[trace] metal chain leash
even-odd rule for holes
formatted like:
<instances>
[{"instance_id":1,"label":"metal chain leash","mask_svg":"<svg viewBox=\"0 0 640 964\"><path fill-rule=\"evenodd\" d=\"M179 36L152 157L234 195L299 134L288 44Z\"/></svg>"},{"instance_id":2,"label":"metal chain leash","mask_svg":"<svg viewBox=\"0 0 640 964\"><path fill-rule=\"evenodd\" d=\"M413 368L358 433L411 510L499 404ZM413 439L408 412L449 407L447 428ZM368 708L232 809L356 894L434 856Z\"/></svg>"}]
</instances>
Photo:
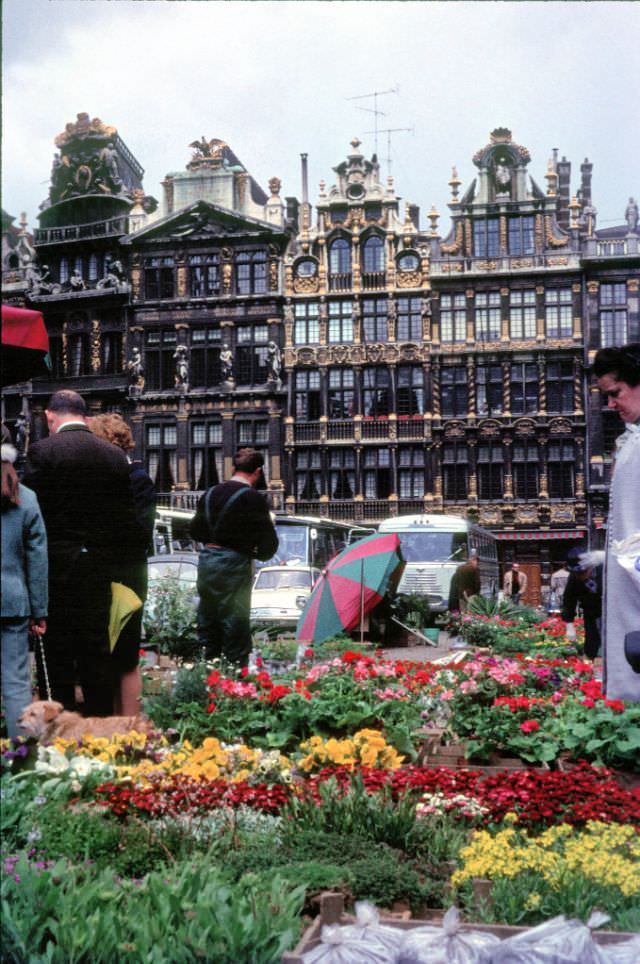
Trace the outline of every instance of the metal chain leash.
<instances>
[{"instance_id":1,"label":"metal chain leash","mask_svg":"<svg viewBox=\"0 0 640 964\"><path fill-rule=\"evenodd\" d=\"M47 698L50 702L52 700L52 696L48 674L47 665L45 657L43 638L43 633L37 633L40 650L40 654L43 672L46 686Z\"/></svg>"}]
</instances>

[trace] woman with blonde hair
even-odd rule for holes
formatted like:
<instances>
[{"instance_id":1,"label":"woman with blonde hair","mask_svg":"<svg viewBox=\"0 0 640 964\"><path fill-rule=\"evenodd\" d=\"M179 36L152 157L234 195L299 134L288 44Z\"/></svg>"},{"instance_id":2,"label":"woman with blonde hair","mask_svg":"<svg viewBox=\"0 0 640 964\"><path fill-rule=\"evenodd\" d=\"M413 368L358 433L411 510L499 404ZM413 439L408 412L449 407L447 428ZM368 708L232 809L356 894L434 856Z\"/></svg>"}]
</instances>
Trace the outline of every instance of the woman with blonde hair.
<instances>
[{"instance_id":1,"label":"woman with blonde hair","mask_svg":"<svg viewBox=\"0 0 640 964\"><path fill-rule=\"evenodd\" d=\"M144 603L147 595L147 557L152 549L155 514L155 492L153 483L140 462L132 460L130 454L135 446L131 430L120 414L114 413L104 413L88 420L92 432L99 437L121 448L127 456L130 466L130 477L138 527L136 532L122 534L129 544L126 558L134 560L121 567L120 580L135 592ZM139 654L142 630L142 608L131 617L121 633L112 655L116 677L114 699L115 712L119 715L132 716L139 712L141 695L141 680L139 670Z\"/></svg>"}]
</instances>

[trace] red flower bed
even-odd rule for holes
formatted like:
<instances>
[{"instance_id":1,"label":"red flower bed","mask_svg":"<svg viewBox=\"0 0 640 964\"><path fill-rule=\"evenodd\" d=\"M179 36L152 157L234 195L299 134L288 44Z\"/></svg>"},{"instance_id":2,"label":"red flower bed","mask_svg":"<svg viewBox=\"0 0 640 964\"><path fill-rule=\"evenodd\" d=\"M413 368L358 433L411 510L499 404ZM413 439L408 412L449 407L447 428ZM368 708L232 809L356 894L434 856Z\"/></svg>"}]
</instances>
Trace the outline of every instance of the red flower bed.
<instances>
[{"instance_id":1,"label":"red flower bed","mask_svg":"<svg viewBox=\"0 0 640 964\"><path fill-rule=\"evenodd\" d=\"M103 784L97 788L98 803L109 808L114 815L124 817L130 814L143 812L150 816L173 815L203 815L218 808L246 806L267 813L275 814L281 810L290 795L290 790L282 785L265 785L251 786L244 782L230 783L224 780L198 781L182 776L174 776L167 782L136 788L110 783Z\"/></svg>"}]
</instances>

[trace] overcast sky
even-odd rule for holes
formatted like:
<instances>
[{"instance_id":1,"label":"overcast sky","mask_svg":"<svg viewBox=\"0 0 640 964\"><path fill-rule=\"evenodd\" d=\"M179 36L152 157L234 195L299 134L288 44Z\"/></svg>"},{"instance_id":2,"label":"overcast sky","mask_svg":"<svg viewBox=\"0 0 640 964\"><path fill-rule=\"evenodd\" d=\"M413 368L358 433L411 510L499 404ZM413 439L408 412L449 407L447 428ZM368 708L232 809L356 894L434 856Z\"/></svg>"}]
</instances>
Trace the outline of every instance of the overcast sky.
<instances>
[{"instance_id":1,"label":"overcast sky","mask_svg":"<svg viewBox=\"0 0 640 964\"><path fill-rule=\"evenodd\" d=\"M510 127L516 142L529 148L532 158L529 171L543 189L547 160L555 147L573 163L572 188L577 188L580 164L586 155L594 163L593 192L601 227L622 222L629 195L640 196L640 72L638 68L640 2L444 2L237 0L3 0L3 208L17 218L23 209L34 227L40 202L46 198L56 135L82 110L114 127L145 169L144 190L160 199L164 174L184 168L190 158L189 143L202 135L226 141L265 190L270 176L282 178L282 195L300 195L300 152L308 152L311 201L316 200L318 181L335 182L332 168L346 158L353 135L360 136L366 156L374 151L375 98L347 99L396 89L377 98L378 128L413 128L391 135L392 168L398 194L422 208L422 225L433 203L444 216L439 229L447 233L450 166L456 164L465 189L475 172L471 159L496 126ZM378 133L378 150L384 177L387 173L387 134Z\"/></svg>"}]
</instances>

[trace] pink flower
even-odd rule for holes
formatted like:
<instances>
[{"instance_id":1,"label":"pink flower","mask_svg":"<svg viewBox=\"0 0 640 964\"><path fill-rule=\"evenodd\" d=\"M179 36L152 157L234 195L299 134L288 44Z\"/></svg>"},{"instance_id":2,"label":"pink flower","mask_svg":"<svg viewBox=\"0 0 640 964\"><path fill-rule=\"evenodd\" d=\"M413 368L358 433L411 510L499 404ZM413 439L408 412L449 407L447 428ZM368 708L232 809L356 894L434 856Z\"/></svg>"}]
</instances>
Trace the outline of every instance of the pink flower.
<instances>
[{"instance_id":1,"label":"pink flower","mask_svg":"<svg viewBox=\"0 0 640 964\"><path fill-rule=\"evenodd\" d=\"M450 689L443 691L440 695L440 699L444 701L449 701L453 699L454 695L454 691Z\"/></svg>"}]
</instances>

